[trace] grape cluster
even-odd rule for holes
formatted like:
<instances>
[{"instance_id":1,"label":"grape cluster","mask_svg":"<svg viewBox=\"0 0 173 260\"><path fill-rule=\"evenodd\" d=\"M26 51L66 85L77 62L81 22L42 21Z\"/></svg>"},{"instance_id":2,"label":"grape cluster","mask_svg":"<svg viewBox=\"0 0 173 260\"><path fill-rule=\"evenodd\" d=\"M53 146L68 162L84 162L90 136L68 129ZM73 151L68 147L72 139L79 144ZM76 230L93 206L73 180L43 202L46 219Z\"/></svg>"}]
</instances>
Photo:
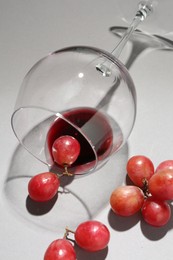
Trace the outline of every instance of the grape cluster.
<instances>
[{"instance_id":1,"label":"grape cluster","mask_svg":"<svg viewBox=\"0 0 173 260\"><path fill-rule=\"evenodd\" d=\"M110 197L110 204L112 209L115 214L122 216L130 216L134 214L139 211L141 211L142 216L147 223L153 226L158 227L164 226L170 219L171 214L170 201L173 200L173 160L167 160L159 164L155 171L152 161L148 157L141 155L137 155L130 158L127 163L127 174L134 185L130 185L122 186L118 188L113 191Z\"/></svg>"},{"instance_id":2,"label":"grape cluster","mask_svg":"<svg viewBox=\"0 0 173 260\"><path fill-rule=\"evenodd\" d=\"M75 260L77 259L76 254L74 247L68 238L68 233L73 233L74 235L74 243L75 243L80 247L85 250L90 252L94 252L102 250L107 247L108 244L110 239L110 233L106 226L100 222L95 220L89 220L91 221L86 221L80 224L77 228L75 232L70 230L67 227L64 237L53 241L48 247L46 251L44 256L44 260L68 260Z\"/></svg>"}]
</instances>

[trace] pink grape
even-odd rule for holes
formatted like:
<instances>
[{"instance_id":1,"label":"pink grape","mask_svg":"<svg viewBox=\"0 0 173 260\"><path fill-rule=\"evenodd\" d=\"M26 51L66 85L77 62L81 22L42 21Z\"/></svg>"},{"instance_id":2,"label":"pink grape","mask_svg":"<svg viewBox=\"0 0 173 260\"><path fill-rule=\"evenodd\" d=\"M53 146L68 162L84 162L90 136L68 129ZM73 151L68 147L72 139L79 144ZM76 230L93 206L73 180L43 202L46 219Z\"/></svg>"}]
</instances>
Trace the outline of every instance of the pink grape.
<instances>
[{"instance_id":1,"label":"pink grape","mask_svg":"<svg viewBox=\"0 0 173 260\"><path fill-rule=\"evenodd\" d=\"M110 199L110 204L113 211L115 213L122 216L130 216L134 214L140 210L143 204L144 200L144 196L143 192L139 187L133 186L122 186L120 187L119 187L112 192Z\"/></svg>"},{"instance_id":2,"label":"pink grape","mask_svg":"<svg viewBox=\"0 0 173 260\"><path fill-rule=\"evenodd\" d=\"M45 172L36 175L33 177L31 179L28 184L28 190L30 198L36 201L40 202L47 201L53 198L56 194L60 185L60 182L56 174L49 172Z\"/></svg>"},{"instance_id":3,"label":"pink grape","mask_svg":"<svg viewBox=\"0 0 173 260\"><path fill-rule=\"evenodd\" d=\"M173 160L168 160L161 162L156 169L155 173L156 173L161 170L170 169L172 169L173 171Z\"/></svg>"},{"instance_id":4,"label":"pink grape","mask_svg":"<svg viewBox=\"0 0 173 260\"><path fill-rule=\"evenodd\" d=\"M80 153L80 144L74 137L66 135L58 138L54 141L52 148L52 154L55 162L60 165L62 166L66 165L69 166L73 164L76 160L78 157Z\"/></svg>"},{"instance_id":5,"label":"pink grape","mask_svg":"<svg viewBox=\"0 0 173 260\"><path fill-rule=\"evenodd\" d=\"M151 160L148 158L142 155L138 155L130 158L127 163L127 174L134 184L141 188L144 186L144 180L146 180L148 181L154 173L154 166Z\"/></svg>"},{"instance_id":6,"label":"pink grape","mask_svg":"<svg viewBox=\"0 0 173 260\"><path fill-rule=\"evenodd\" d=\"M169 204L167 202L158 200L154 198L150 197L146 199L143 205L141 212L144 219L147 223L153 226L160 227L165 225L169 221L171 214L171 212Z\"/></svg>"},{"instance_id":7,"label":"pink grape","mask_svg":"<svg viewBox=\"0 0 173 260\"><path fill-rule=\"evenodd\" d=\"M64 239L58 239L54 241L49 245L49 246L46 251L44 256L44 260L76 260L76 253L72 245L68 240Z\"/></svg>"},{"instance_id":8,"label":"pink grape","mask_svg":"<svg viewBox=\"0 0 173 260\"><path fill-rule=\"evenodd\" d=\"M154 174L150 179L148 183L148 188L150 193L156 198L162 200L172 200L173 198L173 169L163 169L165 170L161 170Z\"/></svg>"},{"instance_id":9,"label":"pink grape","mask_svg":"<svg viewBox=\"0 0 173 260\"><path fill-rule=\"evenodd\" d=\"M92 220L81 223L79 226L78 226L75 232L75 240L77 244L77 245L86 250L92 252L101 250L107 247L108 244L110 239L110 233L108 229L105 225L98 221Z\"/></svg>"}]
</instances>

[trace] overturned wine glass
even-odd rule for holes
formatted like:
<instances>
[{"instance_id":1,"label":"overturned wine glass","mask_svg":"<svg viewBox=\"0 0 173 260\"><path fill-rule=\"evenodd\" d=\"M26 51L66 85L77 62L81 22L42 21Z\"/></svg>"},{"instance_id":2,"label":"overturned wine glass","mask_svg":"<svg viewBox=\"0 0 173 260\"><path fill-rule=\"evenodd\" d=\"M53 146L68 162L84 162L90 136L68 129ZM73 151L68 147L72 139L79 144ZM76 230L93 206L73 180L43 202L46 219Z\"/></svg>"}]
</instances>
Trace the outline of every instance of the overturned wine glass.
<instances>
[{"instance_id":1,"label":"overturned wine glass","mask_svg":"<svg viewBox=\"0 0 173 260\"><path fill-rule=\"evenodd\" d=\"M62 172L62 167L55 162L52 153L52 146L55 140L61 136L68 135L75 137L79 142L81 147L80 154L77 160L71 165L70 170L74 176L82 175L96 171L106 163L112 154L118 151L124 144L127 140L132 130L135 121L136 109L136 96L134 83L128 71L118 58L125 45L136 28L142 22L154 11L153 1L143 1L139 3L137 12L130 26L114 50L110 53L93 47L81 46L76 46L63 49L54 52L37 62L26 75L22 84L16 103L15 110L11 119L13 131L21 144L30 153L39 160L48 166L48 169L57 172Z\"/></svg>"}]
</instances>

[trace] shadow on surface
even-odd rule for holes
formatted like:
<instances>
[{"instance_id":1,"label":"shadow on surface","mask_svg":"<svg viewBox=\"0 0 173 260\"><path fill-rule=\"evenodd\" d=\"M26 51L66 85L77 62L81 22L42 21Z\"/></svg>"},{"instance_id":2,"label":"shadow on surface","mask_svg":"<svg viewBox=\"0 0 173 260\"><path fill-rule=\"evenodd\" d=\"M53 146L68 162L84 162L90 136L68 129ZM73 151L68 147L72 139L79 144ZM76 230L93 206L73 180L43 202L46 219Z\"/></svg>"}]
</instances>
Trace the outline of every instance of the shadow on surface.
<instances>
[{"instance_id":1,"label":"shadow on surface","mask_svg":"<svg viewBox=\"0 0 173 260\"><path fill-rule=\"evenodd\" d=\"M84 250L83 250L76 245L74 247L77 255L77 259L80 260L102 260L106 259L108 252L108 247L107 247L104 249L100 251L96 252L88 252Z\"/></svg>"},{"instance_id":2,"label":"shadow on surface","mask_svg":"<svg viewBox=\"0 0 173 260\"><path fill-rule=\"evenodd\" d=\"M116 214L110 209L108 216L108 220L110 225L114 230L121 231L125 231L130 229L134 226L140 221L141 217L140 213L135 214L135 215L129 217L125 217L119 216Z\"/></svg>"},{"instance_id":3,"label":"shadow on surface","mask_svg":"<svg viewBox=\"0 0 173 260\"><path fill-rule=\"evenodd\" d=\"M47 213L52 209L54 205L57 201L58 197L58 195L55 195L51 200L44 202L38 202L33 200L28 196L27 195L26 202L26 207L29 213L36 216L40 216Z\"/></svg>"}]
</instances>

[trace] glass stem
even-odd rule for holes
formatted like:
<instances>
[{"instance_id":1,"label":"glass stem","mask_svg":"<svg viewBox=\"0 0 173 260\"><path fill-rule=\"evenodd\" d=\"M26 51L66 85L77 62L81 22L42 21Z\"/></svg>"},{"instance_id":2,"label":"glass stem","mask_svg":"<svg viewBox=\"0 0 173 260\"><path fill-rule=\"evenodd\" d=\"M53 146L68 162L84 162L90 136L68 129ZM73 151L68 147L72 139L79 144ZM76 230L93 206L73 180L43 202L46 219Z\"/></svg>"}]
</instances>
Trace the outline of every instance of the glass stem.
<instances>
[{"instance_id":1,"label":"glass stem","mask_svg":"<svg viewBox=\"0 0 173 260\"><path fill-rule=\"evenodd\" d=\"M118 44L112 52L113 55L117 58L119 57L124 47L133 33L141 22L143 22L153 11L152 1L149 1L145 0L147 1L142 1L139 3L139 7L137 12L131 24Z\"/></svg>"},{"instance_id":2,"label":"glass stem","mask_svg":"<svg viewBox=\"0 0 173 260\"><path fill-rule=\"evenodd\" d=\"M144 0L146 1L141 1L139 4L138 10L131 24L120 41L117 45L112 52L112 55L118 59L124 47L128 41L132 34L136 29L140 23L144 21L153 11L153 8L152 1L148 0ZM109 67L107 65L106 67L106 62L99 64L95 68L103 74L103 76L110 76L111 72Z\"/></svg>"},{"instance_id":3,"label":"glass stem","mask_svg":"<svg viewBox=\"0 0 173 260\"><path fill-rule=\"evenodd\" d=\"M112 52L111 52L114 57L119 58L120 55L124 48L124 47L133 33L140 23L141 21L140 17L135 17L135 18L132 23L130 27L127 30L123 36L118 44L114 49Z\"/></svg>"}]
</instances>

